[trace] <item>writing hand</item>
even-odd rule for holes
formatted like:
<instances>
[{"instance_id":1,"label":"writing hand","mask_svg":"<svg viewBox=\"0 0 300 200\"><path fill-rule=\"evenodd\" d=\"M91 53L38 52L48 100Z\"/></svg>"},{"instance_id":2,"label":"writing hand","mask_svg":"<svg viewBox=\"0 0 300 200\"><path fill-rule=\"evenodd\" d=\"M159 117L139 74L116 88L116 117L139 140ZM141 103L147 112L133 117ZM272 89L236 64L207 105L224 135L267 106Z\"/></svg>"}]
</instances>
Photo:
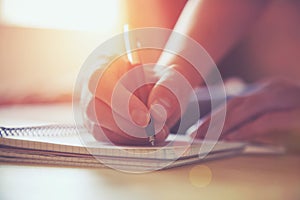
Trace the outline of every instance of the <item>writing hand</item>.
<instances>
[{"instance_id":1,"label":"writing hand","mask_svg":"<svg viewBox=\"0 0 300 200\"><path fill-rule=\"evenodd\" d=\"M143 144L149 144L149 142L144 129L148 124L150 119L150 112L144 101L146 101L148 97L141 97L134 93L130 92L127 87L126 81L130 84L130 78L124 82L120 82L121 77L134 67L127 60L126 56L122 56L113 62L107 67L101 68L94 73L90 79L89 86L89 90L94 95L87 108L87 115L89 119L94 122L94 124L91 131L96 139L103 141L107 141L107 139L116 144L134 145ZM168 134L168 128L165 126L156 133L156 142L160 142L164 141ZM153 83L157 79L150 71L145 74L148 78L153 79ZM151 85L148 85L137 90L146 90L146 94L148 94L152 87ZM117 99L114 105L112 99L114 92L117 92ZM129 104L126 104L126 99L129 99Z\"/></svg>"}]
</instances>

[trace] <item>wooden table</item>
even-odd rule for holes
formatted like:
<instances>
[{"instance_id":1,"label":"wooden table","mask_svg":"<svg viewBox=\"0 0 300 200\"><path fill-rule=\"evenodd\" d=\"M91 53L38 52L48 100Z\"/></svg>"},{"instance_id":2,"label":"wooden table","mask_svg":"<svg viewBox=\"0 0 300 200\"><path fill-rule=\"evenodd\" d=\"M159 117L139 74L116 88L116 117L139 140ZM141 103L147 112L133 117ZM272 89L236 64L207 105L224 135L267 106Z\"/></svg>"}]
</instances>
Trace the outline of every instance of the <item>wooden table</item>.
<instances>
[{"instance_id":1,"label":"wooden table","mask_svg":"<svg viewBox=\"0 0 300 200\"><path fill-rule=\"evenodd\" d=\"M69 200L74 200L123 199L137 200L144 199L199 199L212 200L216 199L227 200L247 200L260 199L265 200L270 199L274 200L278 199L295 200L300 200L300 155L288 155L284 156L245 156L213 161L202 163L202 167L197 168L201 164L182 167L145 174L129 174L120 172L106 168L73 168L61 167L20 165L4 163L0 163L0 200L51 200L58 199ZM72 105L67 105L46 105L14 106L4 107L0 109L0 120L2 125L26 125L31 122L46 121L50 121L59 123L73 121ZM197 170L201 172L197 176Z\"/></svg>"},{"instance_id":2,"label":"wooden table","mask_svg":"<svg viewBox=\"0 0 300 200\"><path fill-rule=\"evenodd\" d=\"M238 199L261 199L265 200L270 199L280 199L295 200L300 199L300 155L287 155L285 156L245 156L213 161L200 164L165 170L144 174L131 174L120 172L106 168L70 168L47 166L16 165L4 163L0 164L0 200L6 200L65 199L79 200L84 199L90 200L103 199L213 199L231 200ZM196 185L190 171L200 165L205 166L211 171L211 181L206 185ZM197 177L200 181L202 177Z\"/></svg>"}]
</instances>

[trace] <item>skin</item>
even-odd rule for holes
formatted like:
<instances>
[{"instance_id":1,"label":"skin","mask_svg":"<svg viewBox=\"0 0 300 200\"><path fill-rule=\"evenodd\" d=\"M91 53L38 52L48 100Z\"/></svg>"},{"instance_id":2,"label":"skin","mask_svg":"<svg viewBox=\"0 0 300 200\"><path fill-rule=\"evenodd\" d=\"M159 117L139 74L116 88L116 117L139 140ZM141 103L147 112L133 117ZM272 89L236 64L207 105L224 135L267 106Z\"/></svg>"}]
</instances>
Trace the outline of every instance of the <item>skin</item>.
<instances>
[{"instance_id":1,"label":"skin","mask_svg":"<svg viewBox=\"0 0 300 200\"><path fill-rule=\"evenodd\" d=\"M261 87L253 92L240 97L237 97L229 101L228 104L221 107L218 112L215 112L213 117L218 117L220 111L227 107L227 114L224 126L221 135L221 139L236 141L236 140L243 141L255 140L259 138L262 138L267 135L275 133L285 134L293 132L300 132L300 85L294 82L284 79L273 79L260 83ZM204 121L198 130L191 134L196 137L202 139L205 135L212 116L208 116Z\"/></svg>"},{"instance_id":2,"label":"skin","mask_svg":"<svg viewBox=\"0 0 300 200\"><path fill-rule=\"evenodd\" d=\"M179 72L188 80L192 87L197 87L203 85L202 77L196 75L194 68L177 56L171 56L164 52L156 52L144 50L138 53L143 57L147 57L147 62L160 64L145 73L146 79L152 80L156 83L140 88L142 95L138 92L132 93L128 90L125 83L118 85L119 78L135 67L129 63L126 57L121 57L104 70L100 68L90 79L90 90L94 95L87 109L87 114L96 124L92 131L96 139L103 141L107 139L117 144L128 144L133 145L148 144L144 129L150 121L150 113L156 125L156 139L157 143L163 142L168 135L170 129L180 117L179 101L183 104L187 104L187 99L177 99L172 92L161 85L174 85L180 92L182 97L188 96L191 91L187 90L183 84L178 84L174 71ZM192 38L203 46L214 60L217 63L240 41L264 12L270 1L256 0L229 0L225 1L219 0L204 0L200 1L190 0L186 5L176 23L174 30ZM265 83L262 89L251 94L231 100L227 105L227 115L222 137L231 140L246 140L275 131L299 130L299 97L299 85L285 80L272 80ZM122 88L122 98L129 98L129 116L123 106L113 106L111 101L112 92L117 85ZM204 138L210 118L208 118L194 135L198 138ZM120 121L133 132L128 134L119 128L116 120ZM186 47L185 41L178 43L170 38L168 42L176 44L178 49L182 49ZM267 99L274 100L269 103Z\"/></svg>"},{"instance_id":3,"label":"skin","mask_svg":"<svg viewBox=\"0 0 300 200\"><path fill-rule=\"evenodd\" d=\"M148 125L150 118L150 113L146 104L147 102L148 96L153 87L153 85L146 86L139 89L142 93L137 91L133 94L128 90L126 83L131 84L131 77L128 81L126 80L120 84L119 81L121 77L136 66L129 63L126 56L122 56L118 58L107 67L100 68L91 76L89 84L89 90L94 94L93 97L89 103L87 109L87 113L88 119L95 123L94 124L91 131L97 140L102 141L107 141L108 139L115 144L124 144L128 145L141 144L149 144L144 128ZM127 98L129 99L129 116L126 110L126 105L118 104L114 106L112 104L112 95L115 88L120 87L122 102ZM166 125L156 132L156 142L163 142L169 133L168 127ZM138 52L142 57L145 53L149 57L148 60L156 60L161 53L150 50L145 50L142 52ZM153 73L147 73L147 79L151 79L153 82L157 82L159 78ZM120 128L118 123L130 130L130 135ZM140 94L145 95L147 96L141 96ZM112 73L115 76L111 76Z\"/></svg>"}]
</instances>

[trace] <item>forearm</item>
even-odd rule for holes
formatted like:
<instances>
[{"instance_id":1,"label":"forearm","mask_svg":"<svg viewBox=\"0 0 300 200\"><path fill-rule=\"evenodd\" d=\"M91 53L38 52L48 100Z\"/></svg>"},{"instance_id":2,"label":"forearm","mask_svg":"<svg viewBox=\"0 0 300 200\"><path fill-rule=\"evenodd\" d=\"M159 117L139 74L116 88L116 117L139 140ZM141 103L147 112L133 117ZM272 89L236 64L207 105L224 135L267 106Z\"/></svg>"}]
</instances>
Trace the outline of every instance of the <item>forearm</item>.
<instances>
[{"instance_id":1,"label":"forearm","mask_svg":"<svg viewBox=\"0 0 300 200\"><path fill-rule=\"evenodd\" d=\"M206 50L217 64L232 48L236 43L242 39L263 12L269 0L189 0L179 18L173 31L175 31L192 38L198 42ZM172 44L176 44L177 52L189 46L183 42L172 41L172 36L168 43ZM175 58L169 58L165 60L166 54L162 54L159 62L163 65L173 64ZM194 75L194 72L190 73Z\"/></svg>"},{"instance_id":2,"label":"forearm","mask_svg":"<svg viewBox=\"0 0 300 200\"><path fill-rule=\"evenodd\" d=\"M187 4L178 20L174 30L180 33L184 34L193 38L205 48L216 62L220 61L227 52L245 35L261 14L268 2L267 0L190 0Z\"/></svg>"}]
</instances>

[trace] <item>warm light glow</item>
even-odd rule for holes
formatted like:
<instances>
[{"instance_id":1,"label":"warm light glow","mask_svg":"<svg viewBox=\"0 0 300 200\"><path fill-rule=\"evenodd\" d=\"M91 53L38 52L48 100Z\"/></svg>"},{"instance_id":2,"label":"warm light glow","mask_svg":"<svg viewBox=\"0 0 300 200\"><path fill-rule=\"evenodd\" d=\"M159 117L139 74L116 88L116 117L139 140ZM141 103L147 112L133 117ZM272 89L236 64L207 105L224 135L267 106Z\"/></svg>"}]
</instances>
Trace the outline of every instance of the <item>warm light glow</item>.
<instances>
[{"instance_id":1,"label":"warm light glow","mask_svg":"<svg viewBox=\"0 0 300 200\"><path fill-rule=\"evenodd\" d=\"M93 30L104 32L112 32L117 25L117 23L120 16L119 0L2 0L1 12L3 22L7 24L29 27L75 30L86 30L90 31Z\"/></svg>"},{"instance_id":2,"label":"warm light glow","mask_svg":"<svg viewBox=\"0 0 300 200\"><path fill-rule=\"evenodd\" d=\"M208 186L211 183L212 179L212 172L210 168L208 166L204 165L195 165L197 166L193 166L189 173L189 179L191 184L196 187L201 188Z\"/></svg>"},{"instance_id":3,"label":"warm light glow","mask_svg":"<svg viewBox=\"0 0 300 200\"><path fill-rule=\"evenodd\" d=\"M133 63L133 59L132 55L130 42L129 35L129 28L128 24L125 24L123 28L124 37L125 45L127 53L128 59L131 62L129 63Z\"/></svg>"}]
</instances>

